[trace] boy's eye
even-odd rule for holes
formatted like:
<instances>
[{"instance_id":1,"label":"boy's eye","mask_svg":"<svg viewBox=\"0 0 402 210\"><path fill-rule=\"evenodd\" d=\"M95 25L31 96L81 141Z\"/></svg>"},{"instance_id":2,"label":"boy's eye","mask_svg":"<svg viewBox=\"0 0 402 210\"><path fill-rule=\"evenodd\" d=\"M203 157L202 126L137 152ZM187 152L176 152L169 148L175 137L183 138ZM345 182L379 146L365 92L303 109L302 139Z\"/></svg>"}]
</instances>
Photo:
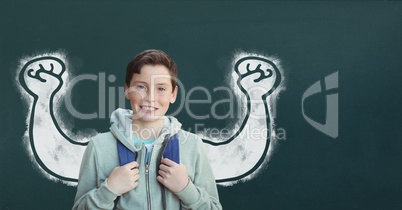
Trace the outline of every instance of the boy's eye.
<instances>
[{"instance_id":1,"label":"boy's eye","mask_svg":"<svg viewBox=\"0 0 402 210\"><path fill-rule=\"evenodd\" d=\"M142 85L137 85L136 88L138 90L146 90L146 87Z\"/></svg>"},{"instance_id":2,"label":"boy's eye","mask_svg":"<svg viewBox=\"0 0 402 210\"><path fill-rule=\"evenodd\" d=\"M163 87L158 87L158 91L165 91L167 89Z\"/></svg>"}]
</instances>

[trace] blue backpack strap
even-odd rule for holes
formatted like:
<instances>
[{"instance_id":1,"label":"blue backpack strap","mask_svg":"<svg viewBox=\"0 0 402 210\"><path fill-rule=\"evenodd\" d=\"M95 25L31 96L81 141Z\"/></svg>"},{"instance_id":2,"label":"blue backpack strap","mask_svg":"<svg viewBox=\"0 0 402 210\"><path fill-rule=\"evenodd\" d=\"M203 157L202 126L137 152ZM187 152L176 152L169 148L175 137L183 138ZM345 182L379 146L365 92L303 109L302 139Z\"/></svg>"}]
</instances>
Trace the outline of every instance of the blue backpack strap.
<instances>
[{"instance_id":1,"label":"blue backpack strap","mask_svg":"<svg viewBox=\"0 0 402 210\"><path fill-rule=\"evenodd\" d=\"M126 164L136 160L136 154L130 150L125 146L117 139L118 154L119 156L120 166L122 166Z\"/></svg>"},{"instance_id":2,"label":"blue backpack strap","mask_svg":"<svg viewBox=\"0 0 402 210\"><path fill-rule=\"evenodd\" d=\"M170 137L166 146L163 154L163 158L167 158L179 164L180 164L180 157L179 142L178 135L176 134L171 137Z\"/></svg>"},{"instance_id":3,"label":"blue backpack strap","mask_svg":"<svg viewBox=\"0 0 402 210\"><path fill-rule=\"evenodd\" d=\"M178 164L180 164L180 158L179 141L177 133L168 139L167 142L165 141L162 148L164 150L163 155L163 157L161 157L161 154L159 154L158 159L157 169L159 169L160 161L163 158L167 158L177 163ZM166 209L166 201L165 192L165 188L161 183L162 195L162 199L163 209Z\"/></svg>"}]
</instances>

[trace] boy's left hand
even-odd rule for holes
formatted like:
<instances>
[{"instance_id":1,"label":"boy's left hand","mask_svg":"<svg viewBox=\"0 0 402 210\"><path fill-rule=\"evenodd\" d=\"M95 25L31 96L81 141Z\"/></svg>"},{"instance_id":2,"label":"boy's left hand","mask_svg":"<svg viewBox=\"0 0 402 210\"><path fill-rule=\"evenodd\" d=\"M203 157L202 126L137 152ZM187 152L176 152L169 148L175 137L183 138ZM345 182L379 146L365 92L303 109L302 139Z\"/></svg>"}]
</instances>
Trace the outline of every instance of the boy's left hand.
<instances>
[{"instance_id":1,"label":"boy's left hand","mask_svg":"<svg viewBox=\"0 0 402 210\"><path fill-rule=\"evenodd\" d=\"M158 173L157 180L167 188L174 193L180 192L181 191L188 185L189 181L188 175L187 174L186 167L182 164L178 164L171 160L167 158L163 158L161 162Z\"/></svg>"}]
</instances>

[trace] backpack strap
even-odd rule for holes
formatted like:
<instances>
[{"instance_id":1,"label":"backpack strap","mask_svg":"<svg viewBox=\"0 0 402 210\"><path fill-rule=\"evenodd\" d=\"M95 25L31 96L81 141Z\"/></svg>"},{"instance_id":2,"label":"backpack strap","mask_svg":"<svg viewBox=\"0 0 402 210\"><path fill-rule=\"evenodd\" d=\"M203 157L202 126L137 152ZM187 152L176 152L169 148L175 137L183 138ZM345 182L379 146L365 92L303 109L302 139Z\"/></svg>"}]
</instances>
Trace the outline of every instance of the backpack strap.
<instances>
[{"instance_id":1,"label":"backpack strap","mask_svg":"<svg viewBox=\"0 0 402 210\"><path fill-rule=\"evenodd\" d=\"M180 155L179 146L179 142L177 134L176 134L171 137L170 137L166 146L164 149L163 156L163 158L167 158L179 164L180 164Z\"/></svg>"},{"instance_id":2,"label":"backpack strap","mask_svg":"<svg viewBox=\"0 0 402 210\"><path fill-rule=\"evenodd\" d=\"M160 163L162 159L163 158L167 158L177 163L178 164L180 164L179 142L177 134L171 136L168 140L164 141L161 149L163 152L163 154L159 152L156 167L157 171L159 168ZM160 183L161 189L161 190L163 209L166 210L166 201L165 186Z\"/></svg>"},{"instance_id":3,"label":"backpack strap","mask_svg":"<svg viewBox=\"0 0 402 210\"><path fill-rule=\"evenodd\" d=\"M120 142L120 140L116 139L117 141L117 145L119 157L120 166L122 166L126 164L136 160L136 158L137 154L128 149L127 147Z\"/></svg>"}]
</instances>

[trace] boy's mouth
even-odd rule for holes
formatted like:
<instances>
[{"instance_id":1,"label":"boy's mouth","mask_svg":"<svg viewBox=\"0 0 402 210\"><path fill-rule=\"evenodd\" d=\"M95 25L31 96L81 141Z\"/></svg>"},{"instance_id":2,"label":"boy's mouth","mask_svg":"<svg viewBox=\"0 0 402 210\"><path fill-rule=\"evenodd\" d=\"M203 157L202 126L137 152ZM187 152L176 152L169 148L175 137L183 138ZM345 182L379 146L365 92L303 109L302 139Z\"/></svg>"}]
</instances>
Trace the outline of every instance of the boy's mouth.
<instances>
[{"instance_id":1,"label":"boy's mouth","mask_svg":"<svg viewBox=\"0 0 402 210\"><path fill-rule=\"evenodd\" d=\"M141 109L145 111L154 111L158 109L158 108L150 106L140 106Z\"/></svg>"}]
</instances>

